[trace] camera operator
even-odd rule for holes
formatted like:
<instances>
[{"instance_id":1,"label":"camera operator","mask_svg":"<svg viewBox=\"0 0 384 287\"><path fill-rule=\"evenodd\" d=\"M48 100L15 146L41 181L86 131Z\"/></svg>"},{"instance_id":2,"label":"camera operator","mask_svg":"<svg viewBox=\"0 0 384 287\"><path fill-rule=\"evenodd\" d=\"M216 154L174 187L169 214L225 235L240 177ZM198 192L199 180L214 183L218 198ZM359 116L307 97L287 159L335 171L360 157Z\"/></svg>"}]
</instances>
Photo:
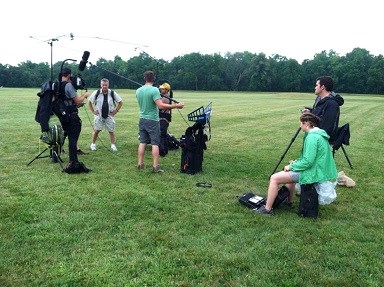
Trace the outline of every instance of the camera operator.
<instances>
[{"instance_id":1,"label":"camera operator","mask_svg":"<svg viewBox=\"0 0 384 287\"><path fill-rule=\"evenodd\" d=\"M71 173L88 172L92 170L86 168L83 164L78 162L77 144L81 130L82 122L78 114L78 106L82 104L84 100L88 97L89 93L86 90L81 96L77 95L77 92L71 81L71 69L66 67L61 70L61 80L57 92L56 98L57 104L53 106L55 107L54 113L58 116L64 131L68 137L69 162L64 172Z\"/></svg>"},{"instance_id":2,"label":"camera operator","mask_svg":"<svg viewBox=\"0 0 384 287\"><path fill-rule=\"evenodd\" d=\"M330 144L336 140L340 114L340 108L344 103L344 99L339 95L332 92L334 84L333 79L329 76L321 76L316 79L315 90L315 95L317 96L314 103L313 108L304 108L302 111L303 113L310 112L317 116L321 119L319 127L320 128L326 131L329 136L330 136L329 140Z\"/></svg>"}]
</instances>

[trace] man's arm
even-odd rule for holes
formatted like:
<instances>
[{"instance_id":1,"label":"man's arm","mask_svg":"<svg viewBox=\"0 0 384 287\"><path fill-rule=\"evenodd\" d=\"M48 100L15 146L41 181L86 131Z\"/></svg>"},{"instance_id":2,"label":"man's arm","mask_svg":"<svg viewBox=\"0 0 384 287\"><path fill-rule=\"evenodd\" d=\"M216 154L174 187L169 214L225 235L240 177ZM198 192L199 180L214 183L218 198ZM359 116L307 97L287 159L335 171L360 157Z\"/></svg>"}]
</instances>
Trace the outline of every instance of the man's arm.
<instances>
[{"instance_id":1,"label":"man's arm","mask_svg":"<svg viewBox=\"0 0 384 287\"><path fill-rule=\"evenodd\" d=\"M73 99L73 101L74 101L76 105L78 105L82 104L85 99L87 99L87 98L89 94L87 91L85 93L79 96L80 95L76 95Z\"/></svg>"},{"instance_id":2,"label":"man's arm","mask_svg":"<svg viewBox=\"0 0 384 287\"><path fill-rule=\"evenodd\" d=\"M120 103L119 101L113 112L113 116L116 115L117 111L118 113L121 108L123 104L123 102L121 99Z\"/></svg>"},{"instance_id":3,"label":"man's arm","mask_svg":"<svg viewBox=\"0 0 384 287\"><path fill-rule=\"evenodd\" d=\"M166 109L173 109L177 108L178 109L182 109L184 107L184 103L181 102L173 104L168 104L163 102L160 97L160 99L156 100L155 102L158 108L163 110Z\"/></svg>"}]
</instances>

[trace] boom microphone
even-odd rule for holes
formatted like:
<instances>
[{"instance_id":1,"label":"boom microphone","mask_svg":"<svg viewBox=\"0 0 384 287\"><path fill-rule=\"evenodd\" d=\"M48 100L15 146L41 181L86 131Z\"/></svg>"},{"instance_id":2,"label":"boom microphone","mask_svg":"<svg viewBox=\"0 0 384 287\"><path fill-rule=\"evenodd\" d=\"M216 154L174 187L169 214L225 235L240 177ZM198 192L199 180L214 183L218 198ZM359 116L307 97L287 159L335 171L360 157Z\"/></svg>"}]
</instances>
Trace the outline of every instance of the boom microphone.
<instances>
[{"instance_id":1,"label":"boom microphone","mask_svg":"<svg viewBox=\"0 0 384 287\"><path fill-rule=\"evenodd\" d=\"M84 51L81 62L80 63L78 69L79 71L83 71L85 68L88 61L89 55L90 57L90 52L88 51Z\"/></svg>"},{"instance_id":2,"label":"boom microphone","mask_svg":"<svg viewBox=\"0 0 384 287\"><path fill-rule=\"evenodd\" d=\"M88 51L84 51L82 58L82 61L83 59L86 63L87 62L90 55L90 52Z\"/></svg>"},{"instance_id":3,"label":"boom microphone","mask_svg":"<svg viewBox=\"0 0 384 287\"><path fill-rule=\"evenodd\" d=\"M78 69L79 71L83 71L85 69L87 62L88 61L81 60L80 65L79 63Z\"/></svg>"}]
</instances>

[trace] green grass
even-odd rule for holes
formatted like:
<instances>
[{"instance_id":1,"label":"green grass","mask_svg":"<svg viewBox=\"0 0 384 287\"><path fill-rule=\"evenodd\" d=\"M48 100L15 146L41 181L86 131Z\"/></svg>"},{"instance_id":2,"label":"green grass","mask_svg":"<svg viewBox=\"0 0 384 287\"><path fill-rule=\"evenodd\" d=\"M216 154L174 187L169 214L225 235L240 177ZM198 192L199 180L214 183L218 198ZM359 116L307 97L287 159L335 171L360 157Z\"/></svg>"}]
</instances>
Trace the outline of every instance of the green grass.
<instances>
[{"instance_id":1,"label":"green grass","mask_svg":"<svg viewBox=\"0 0 384 287\"><path fill-rule=\"evenodd\" d=\"M179 173L181 150L172 151L160 161L166 172L162 174L152 174L150 167L140 173L136 168L138 109L133 90L119 90L124 102L121 112L117 115L117 153L109 152L109 135L103 131L98 142L98 150L79 157L93 171L89 174L69 175L61 172L60 164L51 163L49 158L39 158L27 165L45 147L39 143L40 128L34 120L38 89L13 89L1 88L0 93L0 240L0 286L214 286L384 286L382 168L384 163L383 150L383 97L363 95L343 95L346 103L342 108L341 124L349 122L351 127L351 145L345 148L355 169L351 169L341 150L336 153L336 161L339 171L343 170L358 183L354 188L337 187L338 199L330 205L320 207L320 217L316 219L299 218L296 213L298 199L293 210L278 208L274 217L263 217L240 205L235 197L248 191L265 196L270 175L298 128L299 109L313 103L314 94L270 93L223 93L175 92L175 98L186 103L185 110L174 111L170 131L179 138L188 126L187 114L212 100L211 139L204 154L203 172L193 175ZM89 151L92 128L89 111L81 108L83 127L79 143L82 149ZM301 132L286 155L282 164L298 155L302 141ZM196 182L212 182L213 188L197 188ZM147 167L151 165L150 148L146 154ZM66 164L68 157L65 153L62 157ZM59 122L52 117L52 124Z\"/></svg>"}]
</instances>

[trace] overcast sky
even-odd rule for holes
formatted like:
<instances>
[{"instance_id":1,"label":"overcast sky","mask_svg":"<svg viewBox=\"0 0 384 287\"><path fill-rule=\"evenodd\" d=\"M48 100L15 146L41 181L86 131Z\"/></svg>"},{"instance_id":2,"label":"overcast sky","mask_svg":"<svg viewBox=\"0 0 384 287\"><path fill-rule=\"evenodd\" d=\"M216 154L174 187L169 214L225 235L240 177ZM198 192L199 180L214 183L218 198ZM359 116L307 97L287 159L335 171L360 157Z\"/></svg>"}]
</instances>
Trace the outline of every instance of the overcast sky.
<instances>
[{"instance_id":1,"label":"overcast sky","mask_svg":"<svg viewBox=\"0 0 384 287\"><path fill-rule=\"evenodd\" d=\"M332 0L261 0L257 1L247 0L162 0L128 0L90 1L86 0L72 1L38 0L6 0L1 2L1 44L0 63L14 65L30 60L34 63L46 62L50 64L52 47L53 63L69 59L80 60L84 50L90 52L89 62L94 63L101 57L111 61L116 54L126 61L144 51L154 58L167 60L194 52L205 54L219 53L224 56L226 52L238 52L265 53L268 57L276 54L297 60L300 64L305 59L312 59L317 52L333 50L342 56L356 48L365 48L373 55L384 54L383 23L383 11L378 0L352 1Z\"/></svg>"}]
</instances>

